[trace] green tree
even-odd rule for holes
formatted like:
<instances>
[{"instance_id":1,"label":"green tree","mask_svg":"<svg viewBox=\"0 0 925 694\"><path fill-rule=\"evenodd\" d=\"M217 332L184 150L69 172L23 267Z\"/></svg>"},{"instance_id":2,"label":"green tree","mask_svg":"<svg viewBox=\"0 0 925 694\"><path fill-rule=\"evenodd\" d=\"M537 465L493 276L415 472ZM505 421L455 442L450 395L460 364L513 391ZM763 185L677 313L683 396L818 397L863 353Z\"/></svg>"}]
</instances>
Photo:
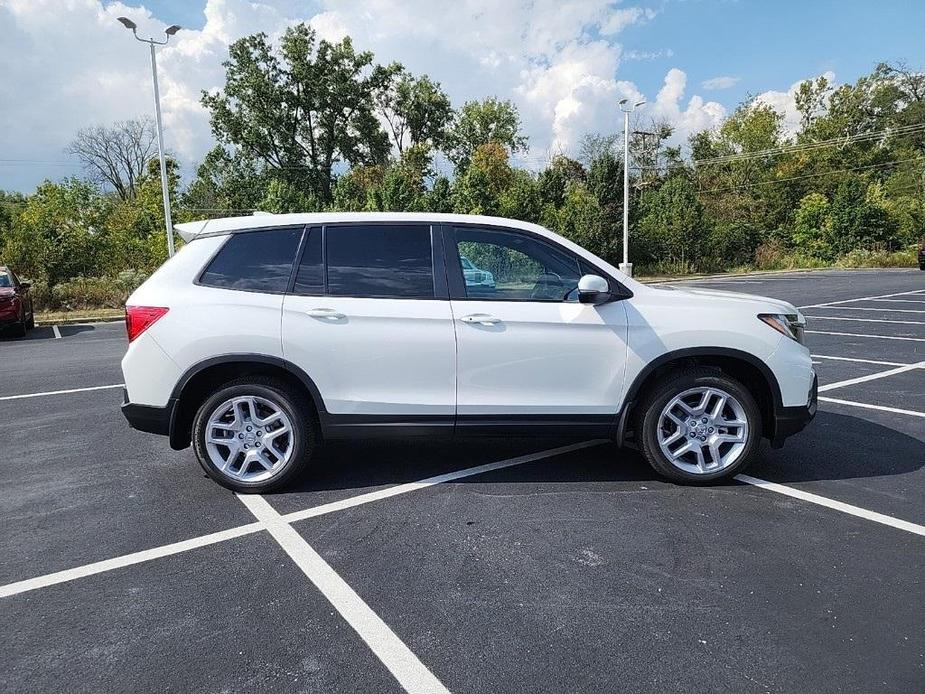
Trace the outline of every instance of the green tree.
<instances>
[{"instance_id":1,"label":"green tree","mask_svg":"<svg viewBox=\"0 0 925 694\"><path fill-rule=\"evenodd\" d=\"M212 130L220 142L234 146L248 156L279 172L280 177L304 186L306 191L325 204L332 199L333 169L341 160L356 165L380 163L386 159L389 149L388 137L374 114L375 95L390 79L395 69L373 65L371 52L356 52L349 37L337 43L317 39L315 30L303 23L286 29L276 53L266 35L261 33L237 40L229 47L229 59L224 62L226 81L224 89L215 93L203 93L202 102L210 112Z\"/></svg>"},{"instance_id":2,"label":"green tree","mask_svg":"<svg viewBox=\"0 0 925 694\"><path fill-rule=\"evenodd\" d=\"M513 153L526 151L528 139L521 132L521 124L518 110L512 102L491 97L483 100L466 102L457 114L448 136L448 157L459 171L464 171L479 147L494 142Z\"/></svg>"},{"instance_id":3,"label":"green tree","mask_svg":"<svg viewBox=\"0 0 925 694\"><path fill-rule=\"evenodd\" d=\"M438 82L433 81L426 75L414 77L398 64L393 64L390 68L392 75L377 91L376 98L379 111L385 120L394 144L400 154L408 147L425 145L431 148L440 148L445 142L448 128L454 113L449 99Z\"/></svg>"},{"instance_id":4,"label":"green tree","mask_svg":"<svg viewBox=\"0 0 925 694\"><path fill-rule=\"evenodd\" d=\"M830 208L828 199L820 193L810 193L802 198L795 213L792 237L792 243L798 250L822 259L831 259L833 255L833 249L829 248L830 224L829 218Z\"/></svg>"},{"instance_id":5,"label":"green tree","mask_svg":"<svg viewBox=\"0 0 925 694\"><path fill-rule=\"evenodd\" d=\"M97 275L101 259L107 251L104 223L109 209L108 203L93 183L71 178L58 183L45 182L31 195L7 237L3 252L5 259L25 276L45 279L50 286L79 275Z\"/></svg>"},{"instance_id":6,"label":"green tree","mask_svg":"<svg viewBox=\"0 0 925 694\"><path fill-rule=\"evenodd\" d=\"M694 264L704 256L709 234L708 224L703 207L691 182L685 176L673 176L657 189L648 191L643 195L639 206L640 214L636 229L635 239L631 236L631 242L646 263L679 263L684 267Z\"/></svg>"},{"instance_id":7,"label":"green tree","mask_svg":"<svg viewBox=\"0 0 925 694\"><path fill-rule=\"evenodd\" d=\"M480 145L475 151L470 164L463 174L457 178L454 188L454 211L465 214L499 215L501 211L501 197L514 181L514 172L508 161L508 153L504 146L495 140Z\"/></svg>"}]
</instances>

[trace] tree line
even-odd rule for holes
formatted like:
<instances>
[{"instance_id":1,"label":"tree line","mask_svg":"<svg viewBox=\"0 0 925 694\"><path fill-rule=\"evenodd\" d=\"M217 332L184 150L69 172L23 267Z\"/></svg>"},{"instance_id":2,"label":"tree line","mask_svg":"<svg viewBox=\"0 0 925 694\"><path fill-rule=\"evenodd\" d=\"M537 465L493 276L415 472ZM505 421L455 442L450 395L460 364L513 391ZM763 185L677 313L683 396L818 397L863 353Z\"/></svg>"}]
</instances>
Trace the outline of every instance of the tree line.
<instances>
[{"instance_id":1,"label":"tree line","mask_svg":"<svg viewBox=\"0 0 925 694\"><path fill-rule=\"evenodd\" d=\"M378 65L370 52L357 50L349 37L335 43L320 39L308 24L290 27L275 47L264 33L248 36L230 45L224 88L201 95L215 140L189 184L182 187L175 162L168 166L176 221L267 211L425 211L499 215L543 224L617 264L622 240L622 141L618 135L588 133L575 152L554 153L540 170L514 165L529 148L515 104L491 96L455 107L439 83L427 75L414 75L397 63ZM796 134L785 132L782 113L755 99L746 99L718 129L693 133L685 147L672 146L672 124L652 121L631 136L631 258L643 274L820 265L915 264L913 247L925 233L925 75L900 64L882 64L853 83L833 87L824 76L801 84L795 98L800 121ZM167 257L153 126L143 119L80 130L68 150L85 164L87 176L43 183L33 194L0 193L0 258L34 279L45 306L113 303Z\"/></svg>"}]
</instances>

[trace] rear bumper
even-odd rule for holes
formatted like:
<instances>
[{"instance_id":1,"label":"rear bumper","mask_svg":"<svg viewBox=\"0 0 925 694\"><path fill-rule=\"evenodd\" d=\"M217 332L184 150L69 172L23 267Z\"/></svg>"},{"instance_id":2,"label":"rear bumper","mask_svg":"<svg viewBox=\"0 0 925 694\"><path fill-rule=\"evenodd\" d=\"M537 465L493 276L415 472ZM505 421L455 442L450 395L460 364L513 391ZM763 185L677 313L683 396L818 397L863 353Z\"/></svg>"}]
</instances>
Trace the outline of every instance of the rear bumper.
<instances>
[{"instance_id":1,"label":"rear bumper","mask_svg":"<svg viewBox=\"0 0 925 694\"><path fill-rule=\"evenodd\" d=\"M131 427L140 431L166 436L170 434L176 401L171 399L165 407L160 407L136 404L128 402L127 392L123 388L124 400L121 410L123 415Z\"/></svg>"},{"instance_id":2,"label":"rear bumper","mask_svg":"<svg viewBox=\"0 0 925 694\"><path fill-rule=\"evenodd\" d=\"M775 412L773 436L771 438L771 445L775 448L780 448L788 437L803 430L810 421L815 417L818 403L818 379L814 376L805 406L787 407L781 407Z\"/></svg>"}]
</instances>

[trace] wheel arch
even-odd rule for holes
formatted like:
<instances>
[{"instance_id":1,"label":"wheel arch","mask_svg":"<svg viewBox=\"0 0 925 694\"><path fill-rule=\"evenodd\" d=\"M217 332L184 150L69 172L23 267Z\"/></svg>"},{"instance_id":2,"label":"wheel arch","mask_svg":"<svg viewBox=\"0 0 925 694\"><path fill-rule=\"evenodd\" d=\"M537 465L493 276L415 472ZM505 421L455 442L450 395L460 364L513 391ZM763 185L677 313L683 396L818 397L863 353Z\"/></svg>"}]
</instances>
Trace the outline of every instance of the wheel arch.
<instances>
[{"instance_id":1,"label":"wheel arch","mask_svg":"<svg viewBox=\"0 0 925 694\"><path fill-rule=\"evenodd\" d=\"M622 444L626 438L632 419L632 411L646 388L668 373L690 367L714 367L743 383L755 397L762 414L762 429L765 437L774 439L777 413L783 408L780 386L775 375L767 364L757 357L741 350L719 347L697 347L675 350L664 354L648 363L637 375L627 390L618 426L617 441Z\"/></svg>"},{"instance_id":2,"label":"wheel arch","mask_svg":"<svg viewBox=\"0 0 925 694\"><path fill-rule=\"evenodd\" d=\"M170 418L169 437L171 447L176 450L186 448L191 444L192 422L199 407L216 387L243 376L256 375L275 377L306 394L318 417L326 413L322 397L314 381L301 368L282 358L264 355L243 353L221 355L204 360L189 368L177 382L171 395L171 400L174 404Z\"/></svg>"}]
</instances>

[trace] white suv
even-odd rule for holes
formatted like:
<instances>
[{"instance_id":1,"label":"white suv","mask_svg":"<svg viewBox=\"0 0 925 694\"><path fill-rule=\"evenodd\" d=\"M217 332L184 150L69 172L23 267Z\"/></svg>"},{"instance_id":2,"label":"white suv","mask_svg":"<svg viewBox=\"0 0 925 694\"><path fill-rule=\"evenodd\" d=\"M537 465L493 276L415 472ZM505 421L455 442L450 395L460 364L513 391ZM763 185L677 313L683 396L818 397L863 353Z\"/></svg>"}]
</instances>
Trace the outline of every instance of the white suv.
<instances>
[{"instance_id":1,"label":"white suv","mask_svg":"<svg viewBox=\"0 0 925 694\"><path fill-rule=\"evenodd\" d=\"M789 303L748 295L644 286L575 244L537 225L506 219L458 215L378 213L271 215L213 220L177 225L187 244L132 295L125 310L130 343L122 364L127 391L122 410L133 428L169 436L173 449L192 445L203 468L216 482L239 491L263 492L284 485L308 465L320 441L342 437L511 435L608 438L637 446L658 473L677 481L706 481L735 474L753 458L763 435L776 447L811 420L816 410L816 380L808 349L802 345L804 317Z\"/></svg>"}]
</instances>

